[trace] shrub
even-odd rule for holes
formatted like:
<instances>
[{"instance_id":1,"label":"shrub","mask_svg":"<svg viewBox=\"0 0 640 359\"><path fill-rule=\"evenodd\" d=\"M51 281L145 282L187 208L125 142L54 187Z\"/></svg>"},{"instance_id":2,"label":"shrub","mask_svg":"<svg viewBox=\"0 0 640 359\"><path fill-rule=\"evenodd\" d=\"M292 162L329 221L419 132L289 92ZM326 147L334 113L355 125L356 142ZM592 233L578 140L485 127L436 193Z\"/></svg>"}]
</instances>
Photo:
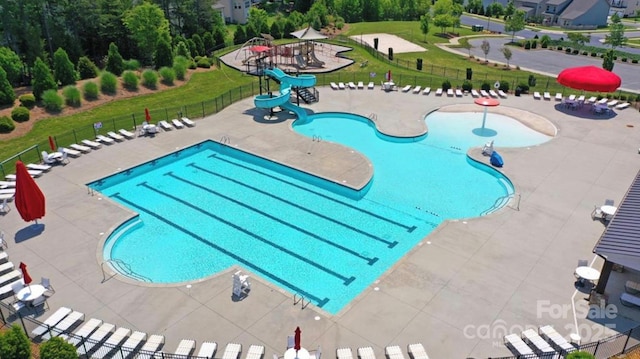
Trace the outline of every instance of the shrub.
<instances>
[{"instance_id":1,"label":"shrub","mask_svg":"<svg viewBox=\"0 0 640 359\"><path fill-rule=\"evenodd\" d=\"M627 96L625 95L620 95L620 100L625 101L627 100Z\"/></svg>"},{"instance_id":2,"label":"shrub","mask_svg":"<svg viewBox=\"0 0 640 359\"><path fill-rule=\"evenodd\" d=\"M541 48L545 49L548 48L548 42L541 42Z\"/></svg>"},{"instance_id":3,"label":"shrub","mask_svg":"<svg viewBox=\"0 0 640 359\"><path fill-rule=\"evenodd\" d=\"M605 55L604 54L600 54L599 56L600 58L604 58Z\"/></svg>"},{"instance_id":4,"label":"shrub","mask_svg":"<svg viewBox=\"0 0 640 359\"><path fill-rule=\"evenodd\" d=\"M531 43L531 47L532 49L536 49L537 47L537 40L533 40Z\"/></svg>"},{"instance_id":5,"label":"shrub","mask_svg":"<svg viewBox=\"0 0 640 359\"><path fill-rule=\"evenodd\" d=\"M123 86L129 90L134 91L138 89L139 80L137 75L132 71L131 70L127 70L123 73L122 77L123 81Z\"/></svg>"},{"instance_id":6,"label":"shrub","mask_svg":"<svg viewBox=\"0 0 640 359\"><path fill-rule=\"evenodd\" d=\"M531 48L531 42L528 40L527 40L524 45L524 47L527 51L528 50Z\"/></svg>"},{"instance_id":7,"label":"shrub","mask_svg":"<svg viewBox=\"0 0 640 359\"><path fill-rule=\"evenodd\" d=\"M530 88L528 84L524 83L520 83L517 85L523 93L528 93L529 89Z\"/></svg>"},{"instance_id":8,"label":"shrub","mask_svg":"<svg viewBox=\"0 0 640 359\"><path fill-rule=\"evenodd\" d=\"M124 70L124 61L118 49L117 45L112 42L109 46L107 58L106 71L116 75L120 75Z\"/></svg>"},{"instance_id":9,"label":"shrub","mask_svg":"<svg viewBox=\"0 0 640 359\"><path fill-rule=\"evenodd\" d=\"M614 61L618 59L618 57L614 55L613 58Z\"/></svg>"},{"instance_id":10,"label":"shrub","mask_svg":"<svg viewBox=\"0 0 640 359\"><path fill-rule=\"evenodd\" d=\"M156 72L148 69L149 70L145 70L142 74L142 84L146 87L151 89L155 89L157 86L158 80L158 76Z\"/></svg>"},{"instance_id":11,"label":"shrub","mask_svg":"<svg viewBox=\"0 0 640 359\"><path fill-rule=\"evenodd\" d=\"M30 118L30 113L28 108L21 106L17 106L19 107L14 108L11 113L11 118L16 122L25 122L29 120Z\"/></svg>"},{"instance_id":12,"label":"shrub","mask_svg":"<svg viewBox=\"0 0 640 359\"><path fill-rule=\"evenodd\" d=\"M499 82L500 86L499 89L505 92L508 92L510 87L509 82L510 81L501 81Z\"/></svg>"},{"instance_id":13,"label":"shrub","mask_svg":"<svg viewBox=\"0 0 640 359\"><path fill-rule=\"evenodd\" d=\"M204 57L197 61L197 67L202 68L210 68L211 65L208 58Z\"/></svg>"},{"instance_id":14,"label":"shrub","mask_svg":"<svg viewBox=\"0 0 640 359\"><path fill-rule=\"evenodd\" d=\"M590 56L593 57L597 57L597 53L595 52L591 52Z\"/></svg>"},{"instance_id":15,"label":"shrub","mask_svg":"<svg viewBox=\"0 0 640 359\"><path fill-rule=\"evenodd\" d=\"M59 95L56 90L46 90L42 96L42 100L44 107L48 111L53 112L57 112L61 111L64 103L62 96Z\"/></svg>"},{"instance_id":16,"label":"shrub","mask_svg":"<svg viewBox=\"0 0 640 359\"><path fill-rule=\"evenodd\" d=\"M75 348L72 344L68 343L60 337L54 337L40 345L39 353L40 355L40 359L77 359L78 355Z\"/></svg>"},{"instance_id":17,"label":"shrub","mask_svg":"<svg viewBox=\"0 0 640 359\"><path fill-rule=\"evenodd\" d=\"M624 57L620 60L623 62L627 62L627 58L625 57Z\"/></svg>"},{"instance_id":18,"label":"shrub","mask_svg":"<svg viewBox=\"0 0 640 359\"><path fill-rule=\"evenodd\" d=\"M572 54L576 55L579 54L579 50L575 49L573 51L572 49Z\"/></svg>"},{"instance_id":19,"label":"shrub","mask_svg":"<svg viewBox=\"0 0 640 359\"><path fill-rule=\"evenodd\" d=\"M13 105L16 98L15 93L11 84L7 77L6 71L0 66L0 105Z\"/></svg>"},{"instance_id":20,"label":"shrub","mask_svg":"<svg viewBox=\"0 0 640 359\"><path fill-rule=\"evenodd\" d=\"M637 64L638 62L638 60L636 59L632 59L631 63L632 61L632 64Z\"/></svg>"},{"instance_id":21,"label":"shrub","mask_svg":"<svg viewBox=\"0 0 640 359\"><path fill-rule=\"evenodd\" d=\"M481 89L487 91L489 91L491 89L491 85L488 81L484 81L481 85Z\"/></svg>"},{"instance_id":22,"label":"shrub","mask_svg":"<svg viewBox=\"0 0 640 359\"><path fill-rule=\"evenodd\" d=\"M74 65L70 60L65 50L59 47L53 55L53 67L55 80L62 86L70 85L75 84L78 77Z\"/></svg>"},{"instance_id":23,"label":"shrub","mask_svg":"<svg viewBox=\"0 0 640 359\"><path fill-rule=\"evenodd\" d=\"M105 93L106 94L115 94L117 90L117 78L113 73L106 71L105 70L100 77L100 86L101 92Z\"/></svg>"},{"instance_id":24,"label":"shrub","mask_svg":"<svg viewBox=\"0 0 640 359\"><path fill-rule=\"evenodd\" d=\"M588 54L588 52L587 51L583 51L582 54L582 55L587 56Z\"/></svg>"},{"instance_id":25,"label":"shrub","mask_svg":"<svg viewBox=\"0 0 640 359\"><path fill-rule=\"evenodd\" d=\"M139 61L135 59L130 59L125 61L124 62L124 66L125 70L135 71L139 70L141 66Z\"/></svg>"},{"instance_id":26,"label":"shrub","mask_svg":"<svg viewBox=\"0 0 640 359\"><path fill-rule=\"evenodd\" d=\"M12 119L7 116L4 116L0 117L0 133L9 133L15 129L15 125Z\"/></svg>"},{"instance_id":27,"label":"shrub","mask_svg":"<svg viewBox=\"0 0 640 359\"><path fill-rule=\"evenodd\" d=\"M469 80L465 80L462 85L463 92L464 91L470 92L473 88L473 86L472 84Z\"/></svg>"},{"instance_id":28,"label":"shrub","mask_svg":"<svg viewBox=\"0 0 640 359\"><path fill-rule=\"evenodd\" d=\"M174 58L174 60L173 69L178 80L184 80L185 78L186 72L189 65L190 61L184 57L180 56L178 56Z\"/></svg>"},{"instance_id":29,"label":"shrub","mask_svg":"<svg viewBox=\"0 0 640 359\"><path fill-rule=\"evenodd\" d=\"M562 51L563 49L563 47L561 46L557 46L557 48L556 48L558 51Z\"/></svg>"},{"instance_id":30,"label":"shrub","mask_svg":"<svg viewBox=\"0 0 640 359\"><path fill-rule=\"evenodd\" d=\"M24 94L19 97L19 99L21 106L23 106L27 108L31 108L35 105L36 99L35 101L35 96L32 94Z\"/></svg>"},{"instance_id":31,"label":"shrub","mask_svg":"<svg viewBox=\"0 0 640 359\"><path fill-rule=\"evenodd\" d=\"M575 351L573 352L568 354L566 358L567 359L595 359L595 356L587 352L581 351Z\"/></svg>"},{"instance_id":32,"label":"shrub","mask_svg":"<svg viewBox=\"0 0 640 359\"><path fill-rule=\"evenodd\" d=\"M92 81L88 81L90 82L86 82L83 86L83 90L84 98L87 100L93 100L97 99L99 94L98 87L96 83Z\"/></svg>"},{"instance_id":33,"label":"shrub","mask_svg":"<svg viewBox=\"0 0 640 359\"><path fill-rule=\"evenodd\" d=\"M80 78L83 79L93 78L97 77L99 71L96 65L95 65L88 57L84 56L79 58L77 68Z\"/></svg>"},{"instance_id":34,"label":"shrub","mask_svg":"<svg viewBox=\"0 0 640 359\"><path fill-rule=\"evenodd\" d=\"M69 86L64 87L62 92L65 99L65 102L67 105L77 107L81 105L81 95L80 91L76 86L72 85L67 85Z\"/></svg>"},{"instance_id":35,"label":"shrub","mask_svg":"<svg viewBox=\"0 0 640 359\"><path fill-rule=\"evenodd\" d=\"M166 85L173 85L176 77L176 73L175 72L172 68L168 67L161 67L159 71L160 77L162 78L162 82Z\"/></svg>"},{"instance_id":36,"label":"shrub","mask_svg":"<svg viewBox=\"0 0 640 359\"><path fill-rule=\"evenodd\" d=\"M446 90L451 89L452 86L449 80L445 80L442 84L442 88L444 91L448 91Z\"/></svg>"},{"instance_id":37,"label":"shrub","mask_svg":"<svg viewBox=\"0 0 640 359\"><path fill-rule=\"evenodd\" d=\"M31 359L31 344L29 339L19 325L14 324L11 329L0 336L0 356L4 359Z\"/></svg>"},{"instance_id":38,"label":"shrub","mask_svg":"<svg viewBox=\"0 0 640 359\"><path fill-rule=\"evenodd\" d=\"M196 69L197 67L197 63L196 65L195 61L190 61L188 68L194 70L192 69Z\"/></svg>"},{"instance_id":39,"label":"shrub","mask_svg":"<svg viewBox=\"0 0 640 359\"><path fill-rule=\"evenodd\" d=\"M536 83L536 77L533 75L529 75L528 80L528 85L531 87L535 87Z\"/></svg>"}]
</instances>

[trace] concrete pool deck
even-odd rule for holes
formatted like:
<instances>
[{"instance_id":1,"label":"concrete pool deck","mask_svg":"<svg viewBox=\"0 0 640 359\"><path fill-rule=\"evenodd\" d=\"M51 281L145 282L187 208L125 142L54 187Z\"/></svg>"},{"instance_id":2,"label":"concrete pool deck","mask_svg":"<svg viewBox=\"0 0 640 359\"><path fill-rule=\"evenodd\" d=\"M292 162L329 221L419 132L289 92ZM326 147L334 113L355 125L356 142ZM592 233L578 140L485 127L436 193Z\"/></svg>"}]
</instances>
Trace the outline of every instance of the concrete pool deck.
<instances>
[{"instance_id":1,"label":"concrete pool deck","mask_svg":"<svg viewBox=\"0 0 640 359\"><path fill-rule=\"evenodd\" d=\"M310 305L302 311L300 302L295 306L293 296L252 276L252 291L244 301L231 300L231 271L196 282L162 286L139 285L116 277L103 281L99 246L111 231L134 213L97 194L89 195L86 183L203 140L228 139L229 145L292 165L355 187L367 182L372 170L366 157L340 145L305 138L291 131L291 115L283 113L273 120L264 120L266 112L253 108L253 98L238 102L218 114L197 121L197 127L161 133L153 138L138 138L94 151L52 170L37 180L48 201L43 233L35 234L14 209L0 219L0 227L7 235L9 259L15 263L26 262L32 278L50 277L57 293L48 300L51 309L41 319L62 305L115 325L166 336L165 350L173 352L181 339L218 342L220 354L228 341L242 344L245 352L252 343L266 346L265 358L284 355L287 337L300 325L303 346L309 350L321 346L324 357L334 358L336 348L371 346L381 359L386 346L422 342L431 358L452 358L509 356L510 352L501 344L503 335L534 326L552 324L565 337L575 330L572 302L577 306L577 323L584 341L592 341L635 326L640 319L640 310L620 306L618 298L626 279L639 273L612 273L607 290L609 301L620 313L596 318L586 318L585 305L588 294L575 290L573 272L579 259L593 259L592 249L605 228L601 222L591 220L590 212L607 197L619 202L638 171L640 126L636 109L616 110L617 115L609 119L584 119L555 109L556 102L510 96L502 101L502 106L523 109L550 120L559 130L555 140L531 148L498 149L506 164L502 170L513 182L518 195L508 206L489 216L444 222L343 311L333 317ZM421 130L424 115L442 106L474 103L471 95L460 98L397 92L384 93L377 85L375 90L332 90L328 87L319 87L321 102L305 107L313 112L342 111L368 116L375 113L376 123L386 131L400 133ZM480 149L470 149L471 157L489 162L478 154ZM593 267L600 269L602 261L598 259ZM616 325L612 330L601 324Z\"/></svg>"}]
</instances>

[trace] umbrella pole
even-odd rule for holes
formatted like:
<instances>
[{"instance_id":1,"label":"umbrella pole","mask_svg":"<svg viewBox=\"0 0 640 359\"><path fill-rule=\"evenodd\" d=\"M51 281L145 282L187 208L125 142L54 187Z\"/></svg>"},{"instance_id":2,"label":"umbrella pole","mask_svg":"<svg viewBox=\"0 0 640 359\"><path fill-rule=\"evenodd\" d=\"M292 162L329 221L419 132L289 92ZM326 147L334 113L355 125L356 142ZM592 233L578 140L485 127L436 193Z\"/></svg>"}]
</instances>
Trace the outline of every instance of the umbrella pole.
<instances>
[{"instance_id":1,"label":"umbrella pole","mask_svg":"<svg viewBox=\"0 0 640 359\"><path fill-rule=\"evenodd\" d=\"M485 105L483 119L482 123L482 127L480 128L484 129L485 128L485 124L487 115L487 108Z\"/></svg>"}]
</instances>

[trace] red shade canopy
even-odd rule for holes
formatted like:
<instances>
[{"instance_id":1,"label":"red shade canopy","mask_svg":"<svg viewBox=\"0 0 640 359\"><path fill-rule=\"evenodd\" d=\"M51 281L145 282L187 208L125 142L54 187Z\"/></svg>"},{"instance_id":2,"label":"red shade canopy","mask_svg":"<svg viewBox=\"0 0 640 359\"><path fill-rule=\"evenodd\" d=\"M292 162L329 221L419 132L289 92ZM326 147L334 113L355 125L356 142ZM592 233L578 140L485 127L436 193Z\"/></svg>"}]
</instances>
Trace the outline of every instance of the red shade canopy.
<instances>
[{"instance_id":1,"label":"red shade canopy","mask_svg":"<svg viewBox=\"0 0 640 359\"><path fill-rule=\"evenodd\" d=\"M148 124L151 120L151 118L148 108L145 108L145 120Z\"/></svg>"},{"instance_id":2,"label":"red shade canopy","mask_svg":"<svg viewBox=\"0 0 640 359\"><path fill-rule=\"evenodd\" d=\"M28 222L42 218L45 214L45 197L21 161L16 161L16 177L15 206L24 221Z\"/></svg>"},{"instance_id":3,"label":"red shade canopy","mask_svg":"<svg viewBox=\"0 0 640 359\"><path fill-rule=\"evenodd\" d=\"M575 89L587 91L612 92L618 89L621 84L621 78L614 73L595 66L586 66L582 67L567 68L560 73L557 78L557 82L565 86Z\"/></svg>"},{"instance_id":4,"label":"red shade canopy","mask_svg":"<svg viewBox=\"0 0 640 359\"><path fill-rule=\"evenodd\" d=\"M21 262L19 266L20 270L22 271L23 279L24 284L29 285L32 281L32 279L29 274L27 270L27 266L25 263Z\"/></svg>"},{"instance_id":5,"label":"red shade canopy","mask_svg":"<svg viewBox=\"0 0 640 359\"><path fill-rule=\"evenodd\" d=\"M258 46L254 46L248 49L251 51L260 53L262 52L266 52L270 50L271 48L267 46L261 45L256 45Z\"/></svg>"},{"instance_id":6,"label":"red shade canopy","mask_svg":"<svg viewBox=\"0 0 640 359\"><path fill-rule=\"evenodd\" d=\"M51 150L55 152L56 150L56 146L54 138L51 136L49 136L49 143Z\"/></svg>"},{"instance_id":7,"label":"red shade canopy","mask_svg":"<svg viewBox=\"0 0 640 359\"><path fill-rule=\"evenodd\" d=\"M474 100L474 103L483 106L498 106L500 103L497 99L485 97L486 98L478 98Z\"/></svg>"},{"instance_id":8,"label":"red shade canopy","mask_svg":"<svg viewBox=\"0 0 640 359\"><path fill-rule=\"evenodd\" d=\"M296 350L300 350L301 348L300 341L301 343L301 331L299 327L297 327L295 331L294 344L294 349Z\"/></svg>"}]
</instances>

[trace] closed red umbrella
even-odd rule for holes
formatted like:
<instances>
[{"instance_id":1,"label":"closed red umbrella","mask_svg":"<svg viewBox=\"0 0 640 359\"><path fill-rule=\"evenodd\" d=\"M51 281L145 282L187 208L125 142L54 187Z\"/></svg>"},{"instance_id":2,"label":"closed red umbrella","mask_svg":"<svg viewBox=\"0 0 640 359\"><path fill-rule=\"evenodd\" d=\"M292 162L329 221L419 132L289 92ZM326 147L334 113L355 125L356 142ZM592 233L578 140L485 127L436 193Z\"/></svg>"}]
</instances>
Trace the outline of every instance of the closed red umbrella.
<instances>
[{"instance_id":1,"label":"closed red umbrella","mask_svg":"<svg viewBox=\"0 0 640 359\"><path fill-rule=\"evenodd\" d=\"M49 136L49 143L51 150L51 151L55 152L57 147L56 146L54 138L51 136Z\"/></svg>"},{"instance_id":2,"label":"closed red umbrella","mask_svg":"<svg viewBox=\"0 0 640 359\"><path fill-rule=\"evenodd\" d=\"M145 108L145 120L148 124L151 120L151 118L148 108Z\"/></svg>"},{"instance_id":3,"label":"closed red umbrella","mask_svg":"<svg viewBox=\"0 0 640 359\"><path fill-rule=\"evenodd\" d=\"M42 192L21 161L16 161L16 177L15 206L23 220L27 222L32 221L36 221L45 215L45 198Z\"/></svg>"},{"instance_id":4,"label":"closed red umbrella","mask_svg":"<svg viewBox=\"0 0 640 359\"><path fill-rule=\"evenodd\" d=\"M29 285L32 281L32 279L29 274L27 270L27 266L25 263L21 262L19 266L23 276L23 281L25 285Z\"/></svg>"},{"instance_id":5,"label":"closed red umbrella","mask_svg":"<svg viewBox=\"0 0 640 359\"><path fill-rule=\"evenodd\" d=\"M295 331L294 344L294 348L296 351L301 349L301 343L300 345L301 339L301 331L299 327L297 327Z\"/></svg>"},{"instance_id":6,"label":"closed red umbrella","mask_svg":"<svg viewBox=\"0 0 640 359\"><path fill-rule=\"evenodd\" d=\"M570 68L565 69L557 76L557 82L565 86L578 90L604 92L614 92L621 86L621 78L614 73L592 65L590 66L586 66Z\"/></svg>"}]
</instances>

